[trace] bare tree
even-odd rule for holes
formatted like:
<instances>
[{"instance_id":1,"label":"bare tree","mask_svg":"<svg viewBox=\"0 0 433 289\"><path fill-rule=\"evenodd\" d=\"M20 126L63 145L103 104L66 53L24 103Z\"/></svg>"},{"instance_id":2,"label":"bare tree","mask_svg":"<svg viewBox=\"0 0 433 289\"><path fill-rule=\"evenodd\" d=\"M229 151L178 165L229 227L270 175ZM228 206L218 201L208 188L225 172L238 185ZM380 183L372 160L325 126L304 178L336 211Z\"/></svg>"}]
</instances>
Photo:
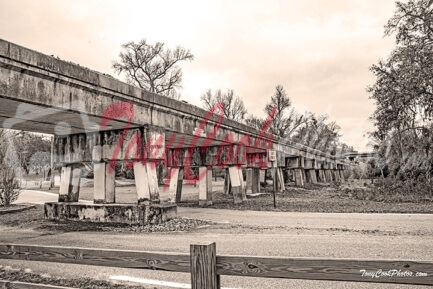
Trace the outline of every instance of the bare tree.
<instances>
[{"instance_id":1,"label":"bare tree","mask_svg":"<svg viewBox=\"0 0 433 289\"><path fill-rule=\"evenodd\" d=\"M129 42L122 45L123 51L119 54L120 60L114 61L112 66L116 73L125 73L128 83L136 85L151 92L171 97L178 98L176 89L181 87L182 75L181 67L177 66L178 62L185 60L191 61L194 57L190 51L179 46L172 50L164 47L164 43L158 42L153 45L148 43L144 38L137 43L133 42Z\"/></svg>"},{"instance_id":2,"label":"bare tree","mask_svg":"<svg viewBox=\"0 0 433 289\"><path fill-rule=\"evenodd\" d=\"M235 96L233 89L228 89L226 93L222 93L222 90L217 90L214 95L210 89L206 93L201 96L201 100L203 104L204 108L209 110L217 103L223 103L224 107L224 115L225 117L239 122L243 122L245 114L247 113L243 100L239 96Z\"/></svg>"},{"instance_id":3,"label":"bare tree","mask_svg":"<svg viewBox=\"0 0 433 289\"><path fill-rule=\"evenodd\" d=\"M291 105L291 101L282 85L277 85L275 88L275 94L271 97L271 101L265 106L265 111L267 115L271 115L274 110L274 117L273 117L270 129L273 134L283 137L287 128L289 127L289 122L288 124L284 115L285 111L289 109Z\"/></svg>"},{"instance_id":4,"label":"bare tree","mask_svg":"<svg viewBox=\"0 0 433 289\"><path fill-rule=\"evenodd\" d=\"M265 120L255 116L251 114L252 115L248 115L245 119L245 124L258 130L260 130L263 128L265 121Z\"/></svg>"}]
</instances>

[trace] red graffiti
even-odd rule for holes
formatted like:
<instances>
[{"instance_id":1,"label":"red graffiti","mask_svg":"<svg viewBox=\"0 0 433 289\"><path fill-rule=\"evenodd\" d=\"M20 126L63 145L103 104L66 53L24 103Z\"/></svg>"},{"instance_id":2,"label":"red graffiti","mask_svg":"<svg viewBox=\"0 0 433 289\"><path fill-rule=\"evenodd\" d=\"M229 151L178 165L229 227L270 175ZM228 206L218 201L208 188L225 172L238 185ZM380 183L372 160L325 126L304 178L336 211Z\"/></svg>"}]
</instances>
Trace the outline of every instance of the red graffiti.
<instances>
[{"instance_id":1,"label":"red graffiti","mask_svg":"<svg viewBox=\"0 0 433 289\"><path fill-rule=\"evenodd\" d=\"M170 149L181 149L185 147L193 148L198 146L199 139L203 139L200 146L201 153L205 153L212 145L217 138L224 116L224 105L221 103L217 103L209 110L196 129L193 138L189 143L185 143L186 137L182 135L175 146L176 134L172 134L166 143L163 133L156 138L147 136L143 137L141 132L138 132L133 135L126 146L124 159L127 167L132 168L136 162L141 162L144 166L147 162L151 162L151 169L155 169L156 165L156 160L166 156ZM277 108L274 108L263 124L258 136L252 145L250 135L246 134L240 137L236 144L227 146L229 149L224 149L224 144L219 146L217 152L213 157L206 169L197 176L199 180L205 177L207 173L212 166L217 165L221 168L229 164L233 164L240 168L243 164L247 162L245 150L249 147L260 148L266 150L272 148L273 135L269 134L265 136L275 114ZM105 109L101 123L101 128L106 128L109 121L117 119L126 119L126 123L119 140L114 150L110 161L110 165L107 173L113 173L117 159L132 123L134 116L133 104L126 102L120 102L111 105ZM260 168L267 167L268 161L260 157L259 154L255 154L248 160L253 163L257 162ZM190 157L184 157L184 163L177 158L174 158L175 166L182 165L187 169L192 166ZM202 135L210 119L214 118L217 117L213 130L209 132L204 136ZM227 133L222 140L222 143L235 144L234 137L232 133ZM171 168L168 175L169 182L173 174ZM165 150L161 155L161 149L165 144ZM196 181L193 180L186 180L187 183L192 183ZM143 138L145 139L145 146L142 148ZM162 165L167 166L166 160ZM136 151L131 155L134 149Z\"/></svg>"},{"instance_id":2,"label":"red graffiti","mask_svg":"<svg viewBox=\"0 0 433 289\"><path fill-rule=\"evenodd\" d=\"M123 143L132 122L134 114L133 104L128 102L121 102L110 105L104 111L101 122L100 126L103 128L107 127L107 122L114 119L121 118L127 118L127 123L117 144L113 153L108 170L108 173L111 174L114 170L116 162L116 159L121 150Z\"/></svg>"}]
</instances>

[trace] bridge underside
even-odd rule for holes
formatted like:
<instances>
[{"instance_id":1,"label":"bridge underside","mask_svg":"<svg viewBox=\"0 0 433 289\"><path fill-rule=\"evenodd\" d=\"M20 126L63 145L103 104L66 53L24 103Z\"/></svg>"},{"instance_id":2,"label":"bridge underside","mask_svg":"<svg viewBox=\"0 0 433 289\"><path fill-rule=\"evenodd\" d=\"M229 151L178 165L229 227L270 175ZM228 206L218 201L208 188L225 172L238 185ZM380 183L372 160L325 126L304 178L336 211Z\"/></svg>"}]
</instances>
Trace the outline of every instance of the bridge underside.
<instances>
[{"instance_id":1,"label":"bridge underside","mask_svg":"<svg viewBox=\"0 0 433 289\"><path fill-rule=\"evenodd\" d=\"M277 137L221 117L222 112L219 108L212 112L205 111L195 106L144 91L92 70L42 54L0 39L0 121L2 127L55 135L54 148L54 161L61 170L59 202L72 204L78 201L80 185L81 163L91 161L94 165L94 203L103 205L116 203L113 166L116 161L124 161L134 168L137 193L137 206L152 206L160 203L157 169L162 162L167 169L169 181L168 203L174 204L181 200L183 177L191 168L199 168L199 200L202 205L212 204L211 168L218 167L226 170L225 191L232 194L235 203L246 201L246 194L259 192L264 170L273 168L273 181L279 184L278 189L284 190L283 170L289 170L297 185L302 186L307 182L326 182L342 180L344 164L333 157L312 149L283 143ZM53 205L50 216L64 216L61 212L64 206ZM271 163L268 159L269 150L276 150L276 159ZM95 211L102 209L95 205ZM147 213L153 210L144 209Z\"/></svg>"}]
</instances>

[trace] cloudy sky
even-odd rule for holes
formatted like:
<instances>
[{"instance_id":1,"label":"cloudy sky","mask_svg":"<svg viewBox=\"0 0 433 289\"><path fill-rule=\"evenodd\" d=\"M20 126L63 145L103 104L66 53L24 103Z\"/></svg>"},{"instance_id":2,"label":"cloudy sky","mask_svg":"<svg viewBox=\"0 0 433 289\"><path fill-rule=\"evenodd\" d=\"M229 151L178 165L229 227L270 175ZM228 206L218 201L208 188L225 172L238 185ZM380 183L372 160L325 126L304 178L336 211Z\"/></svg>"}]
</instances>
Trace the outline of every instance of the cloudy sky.
<instances>
[{"instance_id":1,"label":"cloudy sky","mask_svg":"<svg viewBox=\"0 0 433 289\"><path fill-rule=\"evenodd\" d=\"M0 38L67 60L116 77L111 67L112 61L118 58L121 44L146 38L150 42L163 41L169 47L180 45L191 50L195 57L193 62L182 64L184 74L182 98L190 103L200 106L200 96L208 89L232 89L243 98L249 113L264 117L263 108L271 96L277 83L283 85L299 111L307 110L317 114L327 114L342 127L342 140L360 150L366 150L367 139L363 135L373 129L368 119L375 106L369 98L365 88L375 80L367 68L382 58L386 58L394 44L393 38L383 38L383 27L392 15L395 7L394 0L352 0L208 1L33 1L19 1L0 0Z\"/></svg>"}]
</instances>

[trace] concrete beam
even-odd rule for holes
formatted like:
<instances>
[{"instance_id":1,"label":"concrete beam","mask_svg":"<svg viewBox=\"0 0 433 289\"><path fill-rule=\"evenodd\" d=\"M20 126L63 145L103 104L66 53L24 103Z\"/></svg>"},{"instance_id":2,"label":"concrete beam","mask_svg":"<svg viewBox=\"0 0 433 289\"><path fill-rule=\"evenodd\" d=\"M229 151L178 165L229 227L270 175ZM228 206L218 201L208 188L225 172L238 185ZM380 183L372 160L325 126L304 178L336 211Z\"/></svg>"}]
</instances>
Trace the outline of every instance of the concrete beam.
<instances>
[{"instance_id":1,"label":"concrete beam","mask_svg":"<svg viewBox=\"0 0 433 289\"><path fill-rule=\"evenodd\" d=\"M315 160L313 159L304 158L304 168L307 169L311 169L315 168Z\"/></svg>"}]
</instances>

